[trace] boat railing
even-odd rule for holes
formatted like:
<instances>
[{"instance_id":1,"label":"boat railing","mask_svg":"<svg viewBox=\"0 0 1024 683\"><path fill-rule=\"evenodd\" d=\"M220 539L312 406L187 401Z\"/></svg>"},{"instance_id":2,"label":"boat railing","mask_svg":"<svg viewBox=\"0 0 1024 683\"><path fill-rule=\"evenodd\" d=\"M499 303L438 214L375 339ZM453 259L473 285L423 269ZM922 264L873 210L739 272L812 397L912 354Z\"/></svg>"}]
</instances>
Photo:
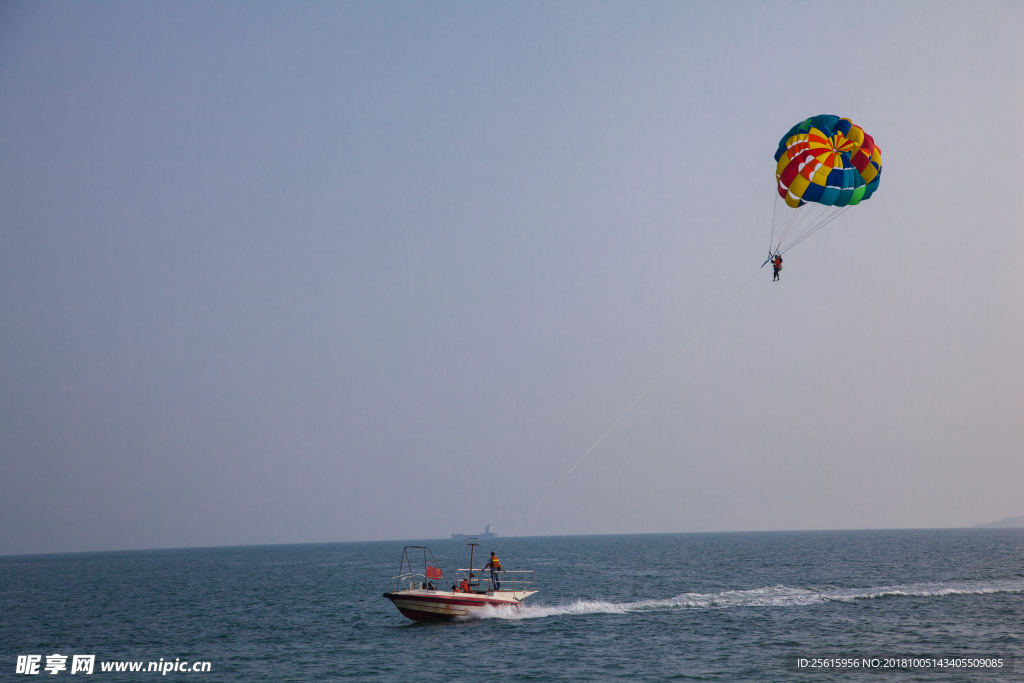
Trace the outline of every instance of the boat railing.
<instances>
[{"instance_id":1,"label":"boat railing","mask_svg":"<svg viewBox=\"0 0 1024 683\"><path fill-rule=\"evenodd\" d=\"M431 590L430 585L434 585L433 590L444 590L444 587L438 587L423 574L405 573L391 578L392 589L393 593L402 590Z\"/></svg>"},{"instance_id":2,"label":"boat railing","mask_svg":"<svg viewBox=\"0 0 1024 683\"><path fill-rule=\"evenodd\" d=\"M534 582L533 570L500 570L493 573L497 577L498 591L532 591ZM468 581L471 592L487 592L495 590L491 571L487 569L472 570L468 569L457 569L455 585L458 586L464 579Z\"/></svg>"}]
</instances>

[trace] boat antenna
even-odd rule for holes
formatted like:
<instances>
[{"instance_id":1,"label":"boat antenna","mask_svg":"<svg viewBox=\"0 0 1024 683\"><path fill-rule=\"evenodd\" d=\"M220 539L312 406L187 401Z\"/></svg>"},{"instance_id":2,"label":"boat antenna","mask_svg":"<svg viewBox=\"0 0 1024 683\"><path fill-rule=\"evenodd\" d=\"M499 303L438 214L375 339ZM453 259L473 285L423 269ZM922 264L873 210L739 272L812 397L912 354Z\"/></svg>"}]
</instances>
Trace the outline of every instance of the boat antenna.
<instances>
[{"instance_id":1,"label":"boat antenna","mask_svg":"<svg viewBox=\"0 0 1024 683\"><path fill-rule=\"evenodd\" d=\"M470 579L472 576L472 572L474 568L473 561L475 547L479 545L479 538L473 537L467 538L467 545L471 547L471 559L469 567L470 571Z\"/></svg>"}]
</instances>

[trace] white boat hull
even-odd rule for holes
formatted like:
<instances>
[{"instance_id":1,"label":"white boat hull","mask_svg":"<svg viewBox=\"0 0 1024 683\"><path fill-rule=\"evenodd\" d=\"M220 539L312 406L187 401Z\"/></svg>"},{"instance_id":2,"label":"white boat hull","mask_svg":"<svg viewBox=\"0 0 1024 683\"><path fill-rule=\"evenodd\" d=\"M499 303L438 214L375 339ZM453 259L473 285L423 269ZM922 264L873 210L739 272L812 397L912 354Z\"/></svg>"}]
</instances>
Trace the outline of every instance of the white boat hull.
<instances>
[{"instance_id":1,"label":"white boat hull","mask_svg":"<svg viewBox=\"0 0 1024 683\"><path fill-rule=\"evenodd\" d=\"M382 595L391 600L403 615L413 620L420 621L453 619L470 616L474 613L487 607L509 606L517 609L519 603L537 591L493 591L486 593L468 593L414 589L386 593Z\"/></svg>"}]
</instances>

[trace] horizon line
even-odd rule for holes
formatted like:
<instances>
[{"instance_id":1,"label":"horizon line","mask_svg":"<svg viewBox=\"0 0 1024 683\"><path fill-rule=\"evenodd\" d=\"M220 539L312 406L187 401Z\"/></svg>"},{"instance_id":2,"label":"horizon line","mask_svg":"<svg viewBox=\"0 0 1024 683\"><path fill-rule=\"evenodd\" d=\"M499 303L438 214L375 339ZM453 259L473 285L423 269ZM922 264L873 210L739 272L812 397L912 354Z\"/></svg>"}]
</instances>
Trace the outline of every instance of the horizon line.
<instances>
[{"instance_id":1,"label":"horizon line","mask_svg":"<svg viewBox=\"0 0 1024 683\"><path fill-rule=\"evenodd\" d=\"M494 536L503 539L572 538L610 536L655 536L713 534L762 534L884 531L1000 530L1013 529L1024 529L1024 523L1020 526L995 527L990 525L1005 521L1020 519L1018 516L978 525L955 527L885 527L759 530L661 532L594 533L588 534L553 534L506 536ZM344 541L323 541L264 543L246 543L223 545L204 545L64 551L12 553L0 555L0 559L77 555L198 550L210 550L320 545L332 545L366 543L392 543L430 541L462 541L466 538L435 537L427 538L368 539Z\"/></svg>"}]
</instances>

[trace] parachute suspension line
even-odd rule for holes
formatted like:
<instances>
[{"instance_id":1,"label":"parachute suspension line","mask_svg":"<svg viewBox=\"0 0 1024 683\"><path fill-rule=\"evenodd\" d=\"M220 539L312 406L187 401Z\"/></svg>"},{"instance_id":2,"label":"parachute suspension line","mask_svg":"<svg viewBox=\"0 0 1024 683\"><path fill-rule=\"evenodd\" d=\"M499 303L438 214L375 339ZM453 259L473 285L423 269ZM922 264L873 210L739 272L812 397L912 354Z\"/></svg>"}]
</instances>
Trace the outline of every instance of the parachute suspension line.
<instances>
[{"instance_id":1,"label":"parachute suspension line","mask_svg":"<svg viewBox=\"0 0 1024 683\"><path fill-rule=\"evenodd\" d=\"M822 227L830 222L840 213L844 211L846 207L824 206L802 226L799 231L795 231L790 243L787 249L802 241L819 230Z\"/></svg>"},{"instance_id":2,"label":"parachute suspension line","mask_svg":"<svg viewBox=\"0 0 1024 683\"><path fill-rule=\"evenodd\" d=\"M786 241L788 237L807 216L811 208L801 211L801 207L795 209L784 204L784 200L780 205L780 209L779 226L777 231L773 230L776 236L773 242L772 251L777 252Z\"/></svg>"},{"instance_id":3,"label":"parachute suspension line","mask_svg":"<svg viewBox=\"0 0 1024 683\"><path fill-rule=\"evenodd\" d=\"M786 232L782 237L781 242L784 242L794 235L798 235L805 229L807 225L815 223L820 217L826 207L819 204L811 206L805 205L793 211L797 216L788 227Z\"/></svg>"},{"instance_id":4,"label":"parachute suspension line","mask_svg":"<svg viewBox=\"0 0 1024 683\"><path fill-rule=\"evenodd\" d=\"M785 253L830 223L851 208L849 205L840 207L817 204L806 204L795 209L783 205L784 201L777 200L775 213L773 219L772 236L770 246L770 253Z\"/></svg>"},{"instance_id":5,"label":"parachute suspension line","mask_svg":"<svg viewBox=\"0 0 1024 683\"><path fill-rule=\"evenodd\" d=\"M541 506L588 456L598 445L617 425L658 381L703 332L716 320L721 313L757 275L761 268L758 268L729 298L718 310L714 312L680 349L654 378L568 470L542 497L526 517L532 518ZM502 541L494 551L500 550L505 543L517 535L513 533Z\"/></svg>"},{"instance_id":6,"label":"parachute suspension line","mask_svg":"<svg viewBox=\"0 0 1024 683\"><path fill-rule=\"evenodd\" d=\"M773 218L772 236L769 248L769 253L773 255L780 241L780 236L785 227L784 224L789 217L788 213L783 213L786 207L783 199L779 194L776 187L775 198L775 210Z\"/></svg>"},{"instance_id":7,"label":"parachute suspension line","mask_svg":"<svg viewBox=\"0 0 1024 683\"><path fill-rule=\"evenodd\" d=\"M784 251L791 249L826 226L847 211L852 207L848 205L839 209L827 217L821 224L814 227L787 246Z\"/></svg>"},{"instance_id":8,"label":"parachute suspension line","mask_svg":"<svg viewBox=\"0 0 1024 683\"><path fill-rule=\"evenodd\" d=\"M780 238L778 248L787 242L791 237L799 236L810 225L814 225L830 207L815 204L814 206L805 205L791 212L796 215L787 226L785 231Z\"/></svg>"},{"instance_id":9,"label":"parachute suspension line","mask_svg":"<svg viewBox=\"0 0 1024 683\"><path fill-rule=\"evenodd\" d=\"M776 190L773 192L774 196L772 231L769 244L769 260L774 252L775 246L775 239L779 221L780 204L782 200L777 190L777 185Z\"/></svg>"}]
</instances>

